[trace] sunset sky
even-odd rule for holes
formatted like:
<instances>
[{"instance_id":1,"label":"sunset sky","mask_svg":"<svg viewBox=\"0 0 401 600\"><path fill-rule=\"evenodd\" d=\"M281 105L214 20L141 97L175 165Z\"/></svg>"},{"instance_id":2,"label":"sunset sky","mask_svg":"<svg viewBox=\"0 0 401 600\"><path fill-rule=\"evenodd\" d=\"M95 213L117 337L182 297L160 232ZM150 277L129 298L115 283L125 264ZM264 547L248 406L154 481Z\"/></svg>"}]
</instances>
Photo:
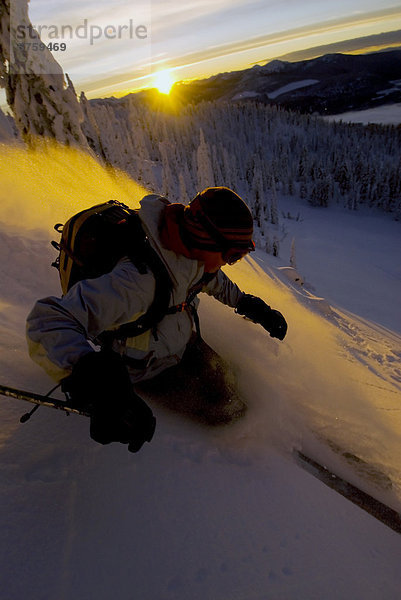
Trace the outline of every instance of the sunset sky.
<instances>
[{"instance_id":1,"label":"sunset sky","mask_svg":"<svg viewBox=\"0 0 401 600\"><path fill-rule=\"evenodd\" d=\"M397 44L401 45L401 4L390 0L308 0L190 0L186 2L174 0L60 0L50 3L46 0L30 0L29 13L33 25L39 29L44 42L65 42L65 50L52 52L56 59L74 82L77 92L84 90L88 97L117 95L141 88L155 86L155 72L169 68L173 80L205 77L220 72L241 69L279 57L289 60L298 60L330 52L358 52ZM309 48L317 48L307 53Z\"/></svg>"}]
</instances>

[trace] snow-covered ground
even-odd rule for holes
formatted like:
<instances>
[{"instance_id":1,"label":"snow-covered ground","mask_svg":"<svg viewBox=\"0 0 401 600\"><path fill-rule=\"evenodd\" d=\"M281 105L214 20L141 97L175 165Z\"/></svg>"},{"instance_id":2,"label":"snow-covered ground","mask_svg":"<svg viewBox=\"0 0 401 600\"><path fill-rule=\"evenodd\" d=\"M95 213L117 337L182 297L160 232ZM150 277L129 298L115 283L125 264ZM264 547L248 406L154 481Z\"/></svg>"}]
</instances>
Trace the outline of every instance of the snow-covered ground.
<instances>
[{"instance_id":1,"label":"snow-covered ground","mask_svg":"<svg viewBox=\"0 0 401 600\"><path fill-rule=\"evenodd\" d=\"M283 219L280 259L259 252L227 270L244 290L259 295L284 313L289 323L288 337L281 343L211 298L201 298L201 319L204 338L237 367L240 385L249 404L248 415L238 424L220 429L206 429L155 405L158 426L154 441L135 456L120 445L102 447L89 440L87 419L42 408L25 426L18 419L28 406L18 401L0 398L0 530L1 598L41 600L137 600L397 600L400 593L401 537L300 468L292 456L293 447L304 450L394 509L401 511L401 327L398 308L400 293L400 224L382 215L356 214L335 209L313 209L293 200L282 199L280 209L296 218ZM1 205L0 232L0 383L45 393L53 383L27 358L23 322L36 297L58 293L57 272L49 266L54 256L52 227L78 209L113 197L134 206L144 191L122 174L114 176L77 151L56 148L47 154L2 147L0 154ZM384 489L374 480L364 477L329 448L333 442L386 473L392 480L392 489ZM306 279L302 286L295 271L289 268L290 246L294 237L298 275Z\"/></svg>"},{"instance_id":2,"label":"snow-covered ground","mask_svg":"<svg viewBox=\"0 0 401 600\"><path fill-rule=\"evenodd\" d=\"M331 121L340 121L366 124L373 123L388 125L399 125L401 122L401 103L391 104L379 106L375 108L357 111L351 111L337 115L330 115L323 118Z\"/></svg>"},{"instance_id":3,"label":"snow-covered ground","mask_svg":"<svg viewBox=\"0 0 401 600\"><path fill-rule=\"evenodd\" d=\"M274 99L285 93L313 85L319 82L319 80L313 79L307 79L288 84L279 88L273 92L268 93L267 95L270 99Z\"/></svg>"}]
</instances>

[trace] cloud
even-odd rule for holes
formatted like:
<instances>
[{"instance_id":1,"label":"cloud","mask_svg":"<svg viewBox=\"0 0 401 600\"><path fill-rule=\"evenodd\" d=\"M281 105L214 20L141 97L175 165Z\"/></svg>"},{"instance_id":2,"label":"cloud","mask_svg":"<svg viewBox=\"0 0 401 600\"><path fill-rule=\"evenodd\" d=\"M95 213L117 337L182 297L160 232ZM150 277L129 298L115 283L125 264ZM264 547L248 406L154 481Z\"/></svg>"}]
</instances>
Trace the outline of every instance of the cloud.
<instances>
[{"instance_id":1,"label":"cloud","mask_svg":"<svg viewBox=\"0 0 401 600\"><path fill-rule=\"evenodd\" d=\"M240 11L244 4L244 0L192 0L185 2L166 2L162 0L157 1L153 0L152 5L152 33L160 40L164 34L170 39L173 32L178 29L182 32L182 26L188 27L187 31L194 35L199 33L199 29L196 29L196 23L202 20L211 23L215 23L217 19L220 22L224 21L225 13L230 12L236 12ZM252 5L259 4L258 0L246 3L248 12L252 9Z\"/></svg>"},{"instance_id":2,"label":"cloud","mask_svg":"<svg viewBox=\"0 0 401 600\"><path fill-rule=\"evenodd\" d=\"M346 40L339 42L324 45L316 46L302 50L291 52L275 58L292 62L310 59L329 53L348 53L362 51L366 52L370 49L382 49L401 46L401 30L389 32L379 34Z\"/></svg>"},{"instance_id":3,"label":"cloud","mask_svg":"<svg viewBox=\"0 0 401 600\"><path fill-rule=\"evenodd\" d=\"M401 17L401 6L394 8L376 11L364 14L350 16L330 19L317 23L313 23L308 25L252 37L241 40L235 40L225 43L212 45L208 45L208 48L202 48L196 51L175 57L174 63L176 66L188 62L206 61L220 56L238 54L250 50L266 48L273 45L300 39L306 39L317 34L322 34L326 35L330 32L341 32L348 29L353 29L359 26L379 22L390 17L395 19Z\"/></svg>"}]
</instances>

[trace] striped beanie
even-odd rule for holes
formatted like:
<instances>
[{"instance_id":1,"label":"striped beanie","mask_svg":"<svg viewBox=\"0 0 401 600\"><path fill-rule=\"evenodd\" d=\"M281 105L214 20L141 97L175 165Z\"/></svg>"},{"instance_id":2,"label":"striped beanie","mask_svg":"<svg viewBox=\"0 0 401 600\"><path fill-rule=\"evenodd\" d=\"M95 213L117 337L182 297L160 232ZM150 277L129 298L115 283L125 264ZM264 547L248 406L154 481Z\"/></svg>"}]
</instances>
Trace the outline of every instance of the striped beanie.
<instances>
[{"instance_id":1,"label":"striped beanie","mask_svg":"<svg viewBox=\"0 0 401 600\"><path fill-rule=\"evenodd\" d=\"M252 241L253 227L253 220L251 212L245 202L233 191L225 187L209 187L197 195L184 210L182 224L182 235L184 243L190 247L212 251L222 251L232 248L237 248L247 250L253 249L254 245Z\"/></svg>"}]
</instances>

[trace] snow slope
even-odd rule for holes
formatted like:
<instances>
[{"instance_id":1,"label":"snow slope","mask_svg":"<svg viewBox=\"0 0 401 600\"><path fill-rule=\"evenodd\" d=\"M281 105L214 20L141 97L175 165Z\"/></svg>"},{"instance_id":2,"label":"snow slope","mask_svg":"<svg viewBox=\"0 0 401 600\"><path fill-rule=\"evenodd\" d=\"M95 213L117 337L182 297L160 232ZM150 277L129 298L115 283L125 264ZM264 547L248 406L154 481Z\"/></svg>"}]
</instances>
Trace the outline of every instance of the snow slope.
<instances>
[{"instance_id":1,"label":"snow slope","mask_svg":"<svg viewBox=\"0 0 401 600\"><path fill-rule=\"evenodd\" d=\"M267 96L271 99L275 99L281 95L292 91L313 85L319 82L319 80L313 79L304 79L306 80L297 81L286 85L279 88L273 92L268 93Z\"/></svg>"},{"instance_id":2,"label":"snow slope","mask_svg":"<svg viewBox=\"0 0 401 600\"><path fill-rule=\"evenodd\" d=\"M339 121L359 123L367 124L372 123L377 123L385 125L399 125L401 122L401 103L384 105L370 109L368 109L357 111L351 111L337 115L330 115L323 118L329 121Z\"/></svg>"},{"instance_id":3,"label":"snow slope","mask_svg":"<svg viewBox=\"0 0 401 600\"><path fill-rule=\"evenodd\" d=\"M93 600L170 600L293 600L399 599L401 537L296 466L291 449L302 448L394 508L401 510L400 432L401 428L401 341L394 304L399 296L398 225L381 217L374 222L387 244L378 254L376 244L365 245L365 231L348 212L335 221L332 213L294 206L294 213L302 209L302 221L288 220L280 260L259 252L226 271L248 292L258 294L287 316L290 331L282 344L209 297L201 300L201 319L204 338L237 366L240 384L249 403L248 417L234 426L209 430L154 405L159 425L153 442L136 455L130 455L122 445L102 447L90 441L86 419L41 408L27 425L17 421L28 405L17 401L0 398L0 530L1 598L8 600ZM92 158L72 150L56 148L45 153L2 147L0 155L1 205L0 242L0 382L45 393L52 382L27 357L24 336L24 318L37 297L58 293L57 272L49 266L53 259L52 226L80 208L112 197L134 205L144 191L122 174L114 174L101 168ZM327 439L335 442L386 472L394 483L390 491L363 477L329 449ZM289 265L289 238L296 237L298 268L311 284L300 285ZM367 294L363 263L375 264L369 285L376 293ZM343 274L362 285L342 286ZM331 303L319 296L321 284ZM335 252L349 243L351 253L339 252Z\"/></svg>"}]
</instances>

